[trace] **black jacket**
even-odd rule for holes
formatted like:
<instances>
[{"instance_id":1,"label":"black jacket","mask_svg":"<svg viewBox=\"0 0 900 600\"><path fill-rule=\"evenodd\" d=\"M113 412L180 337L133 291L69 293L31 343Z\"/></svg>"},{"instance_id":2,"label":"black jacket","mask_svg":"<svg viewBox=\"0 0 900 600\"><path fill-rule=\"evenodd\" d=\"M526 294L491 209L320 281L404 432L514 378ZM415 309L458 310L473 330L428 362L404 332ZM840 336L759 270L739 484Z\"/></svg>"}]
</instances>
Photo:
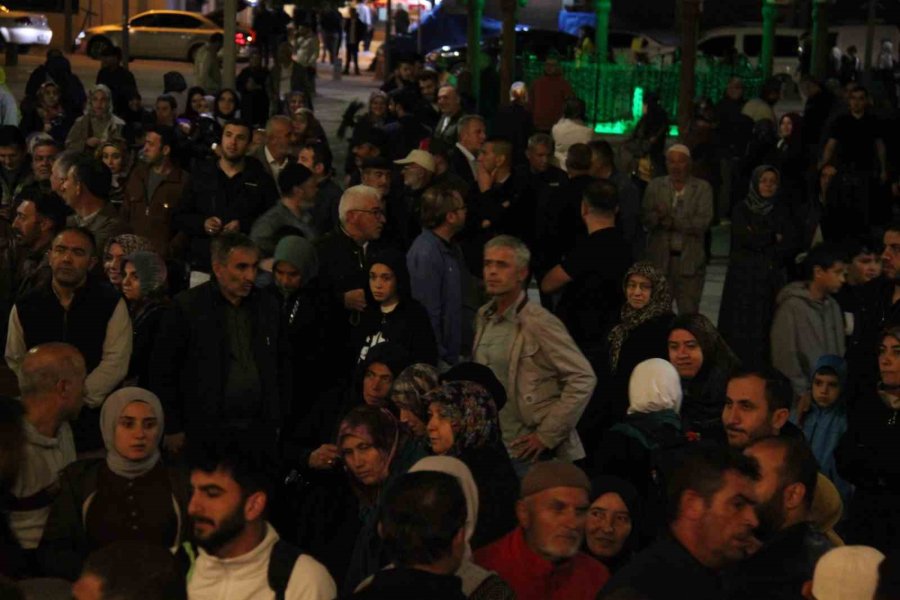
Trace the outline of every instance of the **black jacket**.
<instances>
[{"instance_id":1,"label":"black jacket","mask_svg":"<svg viewBox=\"0 0 900 600\"><path fill-rule=\"evenodd\" d=\"M132 316L133 340L132 351L128 374L126 379L134 381L137 386L147 388L149 384L149 370L152 353L163 318L168 309L168 303L154 302L144 308L140 314Z\"/></svg>"},{"instance_id":2,"label":"black jacket","mask_svg":"<svg viewBox=\"0 0 900 600\"><path fill-rule=\"evenodd\" d=\"M189 432L222 419L229 358L229 346L226 322L226 301L214 280L178 294L160 326L160 333L152 353L150 372L150 389L158 395L165 409L167 433ZM285 404L290 398L292 367L289 363L290 352L280 325L280 307L271 295L255 290L243 301L251 312L253 338L251 342L259 376L262 404L259 408L259 421L276 425L289 408Z\"/></svg>"},{"instance_id":3,"label":"black jacket","mask_svg":"<svg viewBox=\"0 0 900 600\"><path fill-rule=\"evenodd\" d=\"M240 231L248 235L254 221L277 201L278 195L275 183L258 160L248 156L243 170L230 180L219 167L216 159L198 161L191 172L190 183L180 204L173 216L173 226L190 237L189 254L190 263L195 270L210 271L210 238L204 227L205 220L214 216L221 220L223 226L234 219L240 221Z\"/></svg>"},{"instance_id":4,"label":"black jacket","mask_svg":"<svg viewBox=\"0 0 900 600\"><path fill-rule=\"evenodd\" d=\"M404 348L408 354L411 363L426 363L432 365L437 365L437 344L428 314L422 305L411 298L402 300L391 313L383 313L379 305L371 303L361 315L360 324L353 329L353 346L358 352L359 358L374 345L386 341L390 341Z\"/></svg>"},{"instance_id":5,"label":"black jacket","mask_svg":"<svg viewBox=\"0 0 900 600\"><path fill-rule=\"evenodd\" d=\"M519 497L519 480L515 473L508 453L500 442L487 444L479 448L465 448L458 457L470 470L478 491L479 498L486 499L479 505L478 520L470 543L472 548L476 550L489 544L504 536L516 527L515 505Z\"/></svg>"},{"instance_id":6,"label":"black jacket","mask_svg":"<svg viewBox=\"0 0 900 600\"><path fill-rule=\"evenodd\" d=\"M478 190L477 182L471 168L469 161L459 148L454 145L448 154L448 170L463 180L468 187L471 193Z\"/></svg>"}]
</instances>

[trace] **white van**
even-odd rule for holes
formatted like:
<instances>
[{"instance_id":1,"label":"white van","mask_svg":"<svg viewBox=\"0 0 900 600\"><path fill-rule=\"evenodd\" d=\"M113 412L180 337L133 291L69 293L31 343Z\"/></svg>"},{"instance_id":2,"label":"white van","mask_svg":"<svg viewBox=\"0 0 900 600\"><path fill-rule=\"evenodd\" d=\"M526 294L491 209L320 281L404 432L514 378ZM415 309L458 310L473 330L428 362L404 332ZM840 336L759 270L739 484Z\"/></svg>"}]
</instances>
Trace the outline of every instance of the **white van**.
<instances>
[{"instance_id":1,"label":"white van","mask_svg":"<svg viewBox=\"0 0 900 600\"><path fill-rule=\"evenodd\" d=\"M698 44L698 50L705 55L718 58L724 57L733 47L740 54L745 55L753 66L758 66L762 48L762 26L747 26L745 27L722 27L709 30L702 35ZM773 75L780 75L795 79L799 70L801 39L804 33L803 29L779 27L775 33Z\"/></svg>"}]
</instances>

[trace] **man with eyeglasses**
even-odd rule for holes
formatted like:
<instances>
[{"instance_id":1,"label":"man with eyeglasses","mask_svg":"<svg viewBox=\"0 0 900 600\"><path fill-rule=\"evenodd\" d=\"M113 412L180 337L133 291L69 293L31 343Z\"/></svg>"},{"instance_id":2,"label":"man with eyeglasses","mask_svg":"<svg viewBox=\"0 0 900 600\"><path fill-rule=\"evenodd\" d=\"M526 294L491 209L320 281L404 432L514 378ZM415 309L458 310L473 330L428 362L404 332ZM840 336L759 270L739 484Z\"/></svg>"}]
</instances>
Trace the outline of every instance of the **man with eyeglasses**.
<instances>
[{"instance_id":1,"label":"man with eyeglasses","mask_svg":"<svg viewBox=\"0 0 900 600\"><path fill-rule=\"evenodd\" d=\"M330 321L331 342L326 350L334 362L330 364L342 365L348 369L353 366L352 353L346 346L346 341L350 339L350 328L359 323L360 313L367 307L365 290L368 284L367 258L382 247L380 240L386 221L384 207L379 190L364 184L348 188L343 194L339 206L339 226L317 240L316 247L320 263L320 287L328 293L331 302Z\"/></svg>"},{"instance_id":2,"label":"man with eyeglasses","mask_svg":"<svg viewBox=\"0 0 900 600\"><path fill-rule=\"evenodd\" d=\"M127 373L132 349L132 327L125 301L117 291L90 272L97 260L93 235L83 227L70 227L61 231L53 240L50 251L51 280L49 284L36 288L19 299L11 310L5 355L7 365L21 378L21 366L28 349L40 344L63 341L76 347L84 357L87 373L85 384L85 406L73 426L76 449L81 452L103 448L99 425L100 409L108 394L119 385Z\"/></svg>"}]
</instances>

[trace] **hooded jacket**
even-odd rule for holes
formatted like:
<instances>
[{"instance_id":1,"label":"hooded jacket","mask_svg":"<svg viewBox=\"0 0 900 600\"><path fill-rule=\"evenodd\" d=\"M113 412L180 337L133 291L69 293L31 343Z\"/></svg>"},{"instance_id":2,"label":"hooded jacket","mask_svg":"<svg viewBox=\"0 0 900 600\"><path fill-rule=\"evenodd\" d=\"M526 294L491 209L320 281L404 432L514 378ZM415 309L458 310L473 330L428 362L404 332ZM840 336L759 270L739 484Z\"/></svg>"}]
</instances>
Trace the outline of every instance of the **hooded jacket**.
<instances>
[{"instance_id":1,"label":"hooded jacket","mask_svg":"<svg viewBox=\"0 0 900 600\"><path fill-rule=\"evenodd\" d=\"M818 302L809 296L808 282L794 282L782 288L776 299L776 309L771 332L772 364L790 379L795 393L802 394L809 389L809 376L817 360L823 355L831 354L843 357L845 350L845 339L843 319L839 304L830 295Z\"/></svg>"}]
</instances>

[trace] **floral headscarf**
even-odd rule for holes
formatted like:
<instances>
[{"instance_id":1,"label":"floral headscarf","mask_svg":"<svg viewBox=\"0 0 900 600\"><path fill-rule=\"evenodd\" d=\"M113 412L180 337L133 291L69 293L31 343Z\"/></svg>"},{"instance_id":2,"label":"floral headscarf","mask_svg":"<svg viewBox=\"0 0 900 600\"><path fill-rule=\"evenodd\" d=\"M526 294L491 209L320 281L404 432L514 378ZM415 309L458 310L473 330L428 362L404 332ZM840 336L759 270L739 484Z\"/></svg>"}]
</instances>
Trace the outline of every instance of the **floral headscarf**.
<instances>
[{"instance_id":1,"label":"floral headscarf","mask_svg":"<svg viewBox=\"0 0 900 600\"><path fill-rule=\"evenodd\" d=\"M481 385L468 381L451 381L425 395L424 402L428 405L437 404L440 415L452 422L454 434L454 444L448 454L458 456L467 448L477 448L499 440L499 424L496 406L489 392Z\"/></svg>"},{"instance_id":2,"label":"floral headscarf","mask_svg":"<svg viewBox=\"0 0 900 600\"><path fill-rule=\"evenodd\" d=\"M391 399L398 408L408 410L423 422L427 422L428 405L423 402L423 397L439 385L439 373L435 367L425 363L416 363L403 370L394 382L391 391Z\"/></svg>"},{"instance_id":3,"label":"floral headscarf","mask_svg":"<svg viewBox=\"0 0 900 600\"><path fill-rule=\"evenodd\" d=\"M152 244L147 238L133 234L122 234L109 239L104 250L104 255L108 253L109 249L112 244L118 244L123 249L123 257L138 251L153 251L154 249Z\"/></svg>"},{"instance_id":4,"label":"floral headscarf","mask_svg":"<svg viewBox=\"0 0 900 600\"><path fill-rule=\"evenodd\" d=\"M751 178L749 190L745 203L748 208L752 213L760 215L767 215L774 208L778 193L777 189L775 195L769 198L764 198L760 193L759 186L762 176L769 171L775 174L779 182L779 188L781 177L779 171L774 167L770 165L760 165L754 169Z\"/></svg>"},{"instance_id":5,"label":"floral headscarf","mask_svg":"<svg viewBox=\"0 0 900 600\"><path fill-rule=\"evenodd\" d=\"M614 373L616 370L622 346L630 333L641 324L658 316L672 312L673 298L664 274L651 264L644 262L638 262L627 271L623 281L623 291L627 286L629 278L634 275L639 275L648 279L652 285L650 300L646 306L640 309L635 309L626 301L621 311L621 322L613 328L609 335L610 347L610 364Z\"/></svg>"}]
</instances>

